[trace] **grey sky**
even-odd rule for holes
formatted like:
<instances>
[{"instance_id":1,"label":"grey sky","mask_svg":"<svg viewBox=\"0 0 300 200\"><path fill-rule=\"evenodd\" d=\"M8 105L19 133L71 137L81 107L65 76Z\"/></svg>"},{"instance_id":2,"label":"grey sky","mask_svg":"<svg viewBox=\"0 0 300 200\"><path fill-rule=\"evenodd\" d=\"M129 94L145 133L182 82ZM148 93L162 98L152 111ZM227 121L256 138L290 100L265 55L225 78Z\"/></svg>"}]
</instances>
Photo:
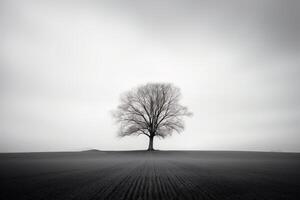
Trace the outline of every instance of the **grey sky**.
<instances>
[{"instance_id":1,"label":"grey sky","mask_svg":"<svg viewBox=\"0 0 300 200\"><path fill-rule=\"evenodd\" d=\"M116 138L117 128L109 112L117 107L120 93L137 86L149 82L171 82L181 88L183 96L182 102L194 113L194 117L186 119L186 130L181 134L162 140L156 139L155 147L161 149L242 150L286 151L300 151L300 93L299 89L300 61L300 2L295 0L213 1L176 0L161 1L31 1L3 0L0 5L0 151L39 151L80 150L95 148L106 150L137 149L147 148L147 138L139 137Z\"/></svg>"}]
</instances>

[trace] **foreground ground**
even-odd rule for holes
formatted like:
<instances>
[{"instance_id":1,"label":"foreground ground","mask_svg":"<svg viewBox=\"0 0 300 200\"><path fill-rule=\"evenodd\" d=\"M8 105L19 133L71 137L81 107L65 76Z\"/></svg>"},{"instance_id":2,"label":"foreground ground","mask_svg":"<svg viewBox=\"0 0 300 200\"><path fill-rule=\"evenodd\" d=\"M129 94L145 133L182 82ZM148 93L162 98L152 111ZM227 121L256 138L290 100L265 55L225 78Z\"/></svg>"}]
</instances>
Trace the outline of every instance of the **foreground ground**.
<instances>
[{"instance_id":1,"label":"foreground ground","mask_svg":"<svg viewBox=\"0 0 300 200\"><path fill-rule=\"evenodd\" d=\"M93 152L63 153L39 153L17 154L0 154L0 199L6 200L13 199L50 199L61 200L76 199L80 200L91 199L139 199L143 200L150 199L160 200L171 199L269 199L300 199L300 154L243 152L187 152L183 151L129 152Z\"/></svg>"}]
</instances>

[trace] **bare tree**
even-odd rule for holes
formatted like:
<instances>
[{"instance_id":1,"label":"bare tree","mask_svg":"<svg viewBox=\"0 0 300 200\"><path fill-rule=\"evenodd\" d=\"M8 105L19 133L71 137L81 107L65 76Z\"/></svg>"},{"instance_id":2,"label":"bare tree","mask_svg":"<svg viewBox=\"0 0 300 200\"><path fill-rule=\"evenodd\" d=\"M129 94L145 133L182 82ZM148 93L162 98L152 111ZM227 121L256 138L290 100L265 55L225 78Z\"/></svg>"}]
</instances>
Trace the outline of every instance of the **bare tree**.
<instances>
[{"instance_id":1,"label":"bare tree","mask_svg":"<svg viewBox=\"0 0 300 200\"><path fill-rule=\"evenodd\" d=\"M148 83L125 93L121 98L121 102L114 114L116 121L120 124L119 135L120 137L131 135L144 135L149 137L149 142L148 151L153 151L153 140L155 136L163 138L173 133L174 131L179 133L184 129L183 116L190 116L191 114L186 107L179 104L179 101L181 96L180 89L171 84L163 83Z\"/></svg>"}]
</instances>

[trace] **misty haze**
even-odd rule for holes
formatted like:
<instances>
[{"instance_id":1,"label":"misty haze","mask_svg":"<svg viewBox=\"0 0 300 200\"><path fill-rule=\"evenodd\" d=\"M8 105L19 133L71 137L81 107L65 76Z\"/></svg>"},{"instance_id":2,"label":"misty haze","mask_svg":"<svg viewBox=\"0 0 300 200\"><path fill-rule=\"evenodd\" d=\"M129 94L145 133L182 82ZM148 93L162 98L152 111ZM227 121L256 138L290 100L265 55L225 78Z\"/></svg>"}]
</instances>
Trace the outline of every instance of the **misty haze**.
<instances>
[{"instance_id":1,"label":"misty haze","mask_svg":"<svg viewBox=\"0 0 300 200\"><path fill-rule=\"evenodd\" d=\"M41 0L1 0L0 5L0 194L0 199L129 199L296 199L300 199L300 89L300 2L291 0L284 1L278 0L227 1L207 0L117 1L103 0L63 0L59 1Z\"/></svg>"}]
</instances>

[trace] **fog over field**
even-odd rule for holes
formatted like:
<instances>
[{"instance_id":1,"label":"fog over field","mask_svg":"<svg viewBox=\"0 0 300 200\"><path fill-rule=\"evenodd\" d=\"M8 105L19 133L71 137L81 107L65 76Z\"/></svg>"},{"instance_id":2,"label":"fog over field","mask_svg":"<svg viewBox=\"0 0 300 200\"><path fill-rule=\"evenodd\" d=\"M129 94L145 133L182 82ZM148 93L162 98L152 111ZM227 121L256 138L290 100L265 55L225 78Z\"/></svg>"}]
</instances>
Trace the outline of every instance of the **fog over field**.
<instances>
[{"instance_id":1,"label":"fog over field","mask_svg":"<svg viewBox=\"0 0 300 200\"><path fill-rule=\"evenodd\" d=\"M117 128L110 113L118 106L120 94L136 86L150 82L169 82L179 87L183 95L182 102L194 113L193 117L185 120L186 130L164 140L155 139L154 148L168 150L240 150L263 151L293 151L300 152L300 78L300 1L287 0L215 1L172 0L154 1L139 0L129 1L92 1L8 0L1 0L0 8L0 152L47 151L59 151L84 150L94 148L105 150L122 150L145 149L148 141L146 137L128 137L121 139L117 138Z\"/></svg>"}]
</instances>

